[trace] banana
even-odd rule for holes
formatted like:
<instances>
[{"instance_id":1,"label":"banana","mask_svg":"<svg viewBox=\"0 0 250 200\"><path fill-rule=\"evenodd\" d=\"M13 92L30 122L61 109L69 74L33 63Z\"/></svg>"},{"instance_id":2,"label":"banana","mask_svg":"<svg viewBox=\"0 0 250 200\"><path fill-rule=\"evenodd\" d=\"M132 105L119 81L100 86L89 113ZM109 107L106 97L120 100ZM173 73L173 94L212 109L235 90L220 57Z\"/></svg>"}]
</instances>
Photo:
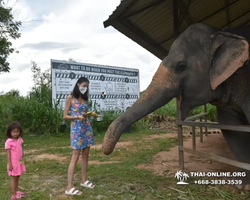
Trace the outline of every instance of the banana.
<instances>
[{"instance_id":1,"label":"banana","mask_svg":"<svg viewBox=\"0 0 250 200\"><path fill-rule=\"evenodd\" d=\"M88 111L86 115L91 115L93 113L90 111Z\"/></svg>"},{"instance_id":2,"label":"banana","mask_svg":"<svg viewBox=\"0 0 250 200\"><path fill-rule=\"evenodd\" d=\"M92 112L90 111L89 110L86 114L86 112L82 115L84 116L87 117L85 116L90 116Z\"/></svg>"},{"instance_id":3,"label":"banana","mask_svg":"<svg viewBox=\"0 0 250 200\"><path fill-rule=\"evenodd\" d=\"M91 116L98 117L98 114L94 112L88 111L88 112L83 115L86 116Z\"/></svg>"},{"instance_id":4,"label":"banana","mask_svg":"<svg viewBox=\"0 0 250 200\"><path fill-rule=\"evenodd\" d=\"M91 116L98 117L98 114L93 112L91 115Z\"/></svg>"}]
</instances>

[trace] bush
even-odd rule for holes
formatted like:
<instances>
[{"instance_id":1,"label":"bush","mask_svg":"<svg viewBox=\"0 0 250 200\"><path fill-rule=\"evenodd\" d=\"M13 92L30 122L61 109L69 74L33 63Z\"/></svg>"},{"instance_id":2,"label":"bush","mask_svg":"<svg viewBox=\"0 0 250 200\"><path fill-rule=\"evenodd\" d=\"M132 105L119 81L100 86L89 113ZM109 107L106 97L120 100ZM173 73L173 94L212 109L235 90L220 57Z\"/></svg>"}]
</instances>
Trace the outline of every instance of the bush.
<instances>
[{"instance_id":1,"label":"bush","mask_svg":"<svg viewBox=\"0 0 250 200\"><path fill-rule=\"evenodd\" d=\"M102 121L97 121L97 118L91 118L92 129L93 129L94 134L100 133L102 132L106 132L106 131L111 123L122 113L118 111L119 112L111 111L102 111Z\"/></svg>"},{"instance_id":2,"label":"bush","mask_svg":"<svg viewBox=\"0 0 250 200\"><path fill-rule=\"evenodd\" d=\"M55 134L60 132L60 127L63 120L63 110L57 108L58 102L55 102L55 106L53 109L52 103L51 78L49 69L42 73L40 67L36 63L32 61L32 66L31 70L33 74L33 79L34 85L31 90L28 96L24 97L20 97L19 91L13 90L9 92L4 95L2 95L2 99L7 99L7 106L8 110L3 112L10 117L7 118L9 122L15 120L20 122L24 129L29 131L35 134ZM11 103L10 104L10 100L12 99L16 100ZM4 110L0 108L0 114Z\"/></svg>"},{"instance_id":3,"label":"bush","mask_svg":"<svg viewBox=\"0 0 250 200\"><path fill-rule=\"evenodd\" d=\"M177 109L176 103L176 99L173 99L172 101L153 112L154 114L161 115L165 115L170 116L177 117L176 111ZM216 107L210 104L207 104L207 119L210 121L217 121L217 114ZM204 106L200 106L195 108L190 111L189 116L197 114L204 112Z\"/></svg>"},{"instance_id":4,"label":"bush","mask_svg":"<svg viewBox=\"0 0 250 200\"><path fill-rule=\"evenodd\" d=\"M24 98L24 99L15 104L14 105L12 110L13 116L13 120L16 120L20 122L24 128L29 130L31 133L40 134L52 134L59 133L60 128L60 124L63 120L62 115L63 117L63 111L57 108L58 107L53 108L50 104L46 104L46 102L40 102L36 99L34 99Z\"/></svg>"},{"instance_id":5,"label":"bush","mask_svg":"<svg viewBox=\"0 0 250 200\"><path fill-rule=\"evenodd\" d=\"M145 118L143 118L137 121L137 122L132 125L132 130L137 131L139 131L144 130L149 128L149 121Z\"/></svg>"},{"instance_id":6,"label":"bush","mask_svg":"<svg viewBox=\"0 0 250 200\"><path fill-rule=\"evenodd\" d=\"M207 104L207 118L208 120L213 122L217 121L217 112L216 107L210 104ZM193 109L190 113L190 115L193 115L198 114L204 112L204 106L200 106L198 107Z\"/></svg>"},{"instance_id":7,"label":"bush","mask_svg":"<svg viewBox=\"0 0 250 200\"><path fill-rule=\"evenodd\" d=\"M2 134L1 133L2 138L6 136L5 135L8 125L13 121L12 114L12 109L15 104L18 100L13 95L9 94L4 94L0 95L0 130Z\"/></svg>"},{"instance_id":8,"label":"bush","mask_svg":"<svg viewBox=\"0 0 250 200\"><path fill-rule=\"evenodd\" d=\"M176 100L174 99L172 99L169 103L161 107L155 111L153 113L157 115L164 115L176 117Z\"/></svg>"}]
</instances>

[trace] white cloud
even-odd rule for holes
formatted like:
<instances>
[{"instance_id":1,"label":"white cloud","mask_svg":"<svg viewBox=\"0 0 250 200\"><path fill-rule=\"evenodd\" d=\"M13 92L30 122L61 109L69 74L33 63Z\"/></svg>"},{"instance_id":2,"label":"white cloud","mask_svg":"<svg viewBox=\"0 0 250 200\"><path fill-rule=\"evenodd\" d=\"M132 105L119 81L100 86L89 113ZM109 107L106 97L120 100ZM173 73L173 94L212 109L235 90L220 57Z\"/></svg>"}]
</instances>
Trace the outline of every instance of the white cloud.
<instances>
[{"instance_id":1,"label":"white cloud","mask_svg":"<svg viewBox=\"0 0 250 200\"><path fill-rule=\"evenodd\" d=\"M72 58L78 62L115 66L134 68L140 69L140 87L141 91L145 89L151 81L153 75L158 67L160 60L133 41L111 27L104 28L103 23L109 17L119 4L120 0L113 0L105 1L101 0L76 1L63 0L43 1L23 0L17 2L14 8L23 12L19 18L26 20L21 29L22 37L13 42L14 47L21 53L11 55L9 59L11 69L10 73L0 74L0 91L8 91L12 89L19 89L22 95L26 95L32 85L31 60L35 61L43 70L50 68L50 59L65 60Z\"/></svg>"}]
</instances>

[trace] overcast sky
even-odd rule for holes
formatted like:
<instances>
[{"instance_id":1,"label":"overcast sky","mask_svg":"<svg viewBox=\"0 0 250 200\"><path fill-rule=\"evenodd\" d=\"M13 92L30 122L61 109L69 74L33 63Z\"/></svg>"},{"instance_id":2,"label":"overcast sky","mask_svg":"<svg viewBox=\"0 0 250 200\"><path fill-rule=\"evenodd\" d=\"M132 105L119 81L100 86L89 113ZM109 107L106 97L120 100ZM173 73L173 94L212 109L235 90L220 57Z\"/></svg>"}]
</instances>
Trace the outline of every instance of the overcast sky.
<instances>
[{"instance_id":1,"label":"overcast sky","mask_svg":"<svg viewBox=\"0 0 250 200\"><path fill-rule=\"evenodd\" d=\"M77 0L44 0L40 1L32 0L8 0L8 5L14 8L14 12L17 20L21 20L23 23L20 29L22 37L12 42L19 54L14 53L8 59L11 70L9 73L0 74L0 91L6 92L12 89L18 89L22 95L26 95L30 90L32 86L31 61L35 61L42 70L50 69L50 59L63 60L67 60L71 58L77 62L124 67L139 69L140 75L140 91L145 90L151 81L154 74L160 64L160 60L133 41L112 27L104 28L103 23L112 13L120 3L120 0L85 0L81 1Z\"/></svg>"}]
</instances>

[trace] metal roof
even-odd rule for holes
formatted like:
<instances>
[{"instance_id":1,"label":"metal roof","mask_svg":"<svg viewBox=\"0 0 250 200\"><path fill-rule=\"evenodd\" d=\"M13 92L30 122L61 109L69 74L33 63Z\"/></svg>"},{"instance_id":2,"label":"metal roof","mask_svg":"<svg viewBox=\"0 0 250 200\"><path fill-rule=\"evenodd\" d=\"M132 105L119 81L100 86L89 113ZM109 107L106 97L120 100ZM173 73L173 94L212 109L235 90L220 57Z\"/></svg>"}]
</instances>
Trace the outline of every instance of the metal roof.
<instances>
[{"instance_id":1,"label":"metal roof","mask_svg":"<svg viewBox=\"0 0 250 200\"><path fill-rule=\"evenodd\" d=\"M171 45L177 35L186 29L190 24L201 22L221 29L250 25L250 0L122 0L120 4L104 23L104 27L112 26L119 31L146 49L159 58L162 59L167 55Z\"/></svg>"}]
</instances>

